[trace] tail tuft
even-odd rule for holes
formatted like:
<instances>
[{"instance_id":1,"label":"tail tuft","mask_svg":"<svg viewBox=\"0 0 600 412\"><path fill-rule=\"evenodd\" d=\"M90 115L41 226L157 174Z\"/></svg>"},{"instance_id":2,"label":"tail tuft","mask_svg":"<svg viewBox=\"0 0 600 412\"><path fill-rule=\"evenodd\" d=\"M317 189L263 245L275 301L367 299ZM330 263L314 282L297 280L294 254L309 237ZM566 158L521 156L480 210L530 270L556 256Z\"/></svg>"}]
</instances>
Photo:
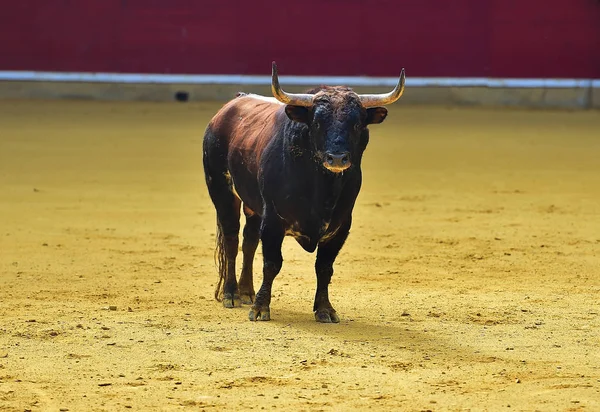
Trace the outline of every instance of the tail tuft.
<instances>
[{"instance_id":1,"label":"tail tuft","mask_svg":"<svg viewBox=\"0 0 600 412\"><path fill-rule=\"evenodd\" d=\"M215 291L215 299L220 302L223 300L223 292L224 280L226 276L226 257L224 240L225 240L220 224L217 221L216 245L214 257L218 272L219 278Z\"/></svg>"}]
</instances>

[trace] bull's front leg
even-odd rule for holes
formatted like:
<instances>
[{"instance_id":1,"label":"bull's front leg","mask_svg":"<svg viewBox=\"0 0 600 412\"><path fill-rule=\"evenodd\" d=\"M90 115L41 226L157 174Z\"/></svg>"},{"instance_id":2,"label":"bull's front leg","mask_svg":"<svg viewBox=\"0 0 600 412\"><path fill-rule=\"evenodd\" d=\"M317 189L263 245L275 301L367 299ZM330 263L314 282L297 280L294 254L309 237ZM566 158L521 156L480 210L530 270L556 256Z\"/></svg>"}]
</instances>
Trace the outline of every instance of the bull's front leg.
<instances>
[{"instance_id":1,"label":"bull's front leg","mask_svg":"<svg viewBox=\"0 0 600 412\"><path fill-rule=\"evenodd\" d=\"M339 323L340 319L329 300L328 289L333 273L333 265L337 256L348 236L351 224L351 218L349 218L338 230L333 238L328 239L327 241L319 244L315 266L317 281L317 286L313 310L317 322L326 323Z\"/></svg>"},{"instance_id":2,"label":"bull's front leg","mask_svg":"<svg viewBox=\"0 0 600 412\"><path fill-rule=\"evenodd\" d=\"M280 271L282 266L283 260L281 249L285 233L282 223L275 213L265 213L261 229L261 240L263 251L263 280L260 288L256 295L254 303L251 308L249 314L249 320L254 321L266 321L270 320L270 308L272 284L275 278Z\"/></svg>"}]
</instances>

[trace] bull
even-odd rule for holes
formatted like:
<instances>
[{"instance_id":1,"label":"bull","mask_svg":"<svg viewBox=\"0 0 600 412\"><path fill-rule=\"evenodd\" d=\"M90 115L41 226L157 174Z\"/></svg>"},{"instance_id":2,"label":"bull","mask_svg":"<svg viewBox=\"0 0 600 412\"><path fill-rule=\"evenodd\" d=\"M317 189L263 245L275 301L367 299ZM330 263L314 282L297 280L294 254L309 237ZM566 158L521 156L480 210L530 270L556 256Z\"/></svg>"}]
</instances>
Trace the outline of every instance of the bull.
<instances>
[{"instance_id":1,"label":"bull","mask_svg":"<svg viewBox=\"0 0 600 412\"><path fill-rule=\"evenodd\" d=\"M206 127L203 143L203 163L207 187L217 215L217 244L215 253L219 277L214 297L229 308L250 304L249 320L270 321L270 306L273 281L282 268L282 241L287 234L293 236L303 249L311 253L317 250L315 267L317 282L313 309L316 322L336 323L341 320L329 300L328 287L333 274L333 265L348 236L352 221L352 213L362 182L361 159L369 141L368 125L382 123L388 114L384 106L397 101L403 95L405 79L404 68L395 88L390 93L358 95L351 88L339 86L322 86L301 94L287 93L280 88L276 63L272 62L272 97L241 93L221 108ZM253 259L260 240L263 252L263 281L256 295L253 284ZM246 219L242 244L243 259L239 283L236 278L236 260L239 244L240 219L242 209Z\"/></svg>"}]
</instances>

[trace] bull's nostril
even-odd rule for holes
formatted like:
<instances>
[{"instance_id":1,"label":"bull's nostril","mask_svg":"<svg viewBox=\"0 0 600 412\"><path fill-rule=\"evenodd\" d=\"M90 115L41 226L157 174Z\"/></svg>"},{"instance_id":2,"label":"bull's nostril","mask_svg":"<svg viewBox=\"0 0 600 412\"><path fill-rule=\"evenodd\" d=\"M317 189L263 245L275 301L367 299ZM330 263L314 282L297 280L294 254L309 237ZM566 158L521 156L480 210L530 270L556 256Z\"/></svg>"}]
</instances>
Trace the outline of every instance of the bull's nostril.
<instances>
[{"instance_id":1,"label":"bull's nostril","mask_svg":"<svg viewBox=\"0 0 600 412\"><path fill-rule=\"evenodd\" d=\"M330 153L325 153L323 159L323 163L327 168L331 170L335 170L339 171L344 170L349 167L351 163L350 154L349 152L344 152L340 154Z\"/></svg>"}]
</instances>

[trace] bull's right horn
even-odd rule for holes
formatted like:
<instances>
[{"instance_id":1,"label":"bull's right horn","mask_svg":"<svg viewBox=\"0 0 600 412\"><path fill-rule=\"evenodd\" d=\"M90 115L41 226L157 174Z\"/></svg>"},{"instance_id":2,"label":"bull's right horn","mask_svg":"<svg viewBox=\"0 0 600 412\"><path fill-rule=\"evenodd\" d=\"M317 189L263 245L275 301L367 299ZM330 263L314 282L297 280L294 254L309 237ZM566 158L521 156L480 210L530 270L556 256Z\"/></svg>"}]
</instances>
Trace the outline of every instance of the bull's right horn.
<instances>
[{"instance_id":1,"label":"bull's right horn","mask_svg":"<svg viewBox=\"0 0 600 412\"><path fill-rule=\"evenodd\" d=\"M281 89L279 82L278 75L277 67L275 62L273 60L272 65L272 83L271 87L273 95L276 99L285 104L300 106L310 107L313 103L313 99L314 95L310 94L299 94L287 93Z\"/></svg>"}]
</instances>

